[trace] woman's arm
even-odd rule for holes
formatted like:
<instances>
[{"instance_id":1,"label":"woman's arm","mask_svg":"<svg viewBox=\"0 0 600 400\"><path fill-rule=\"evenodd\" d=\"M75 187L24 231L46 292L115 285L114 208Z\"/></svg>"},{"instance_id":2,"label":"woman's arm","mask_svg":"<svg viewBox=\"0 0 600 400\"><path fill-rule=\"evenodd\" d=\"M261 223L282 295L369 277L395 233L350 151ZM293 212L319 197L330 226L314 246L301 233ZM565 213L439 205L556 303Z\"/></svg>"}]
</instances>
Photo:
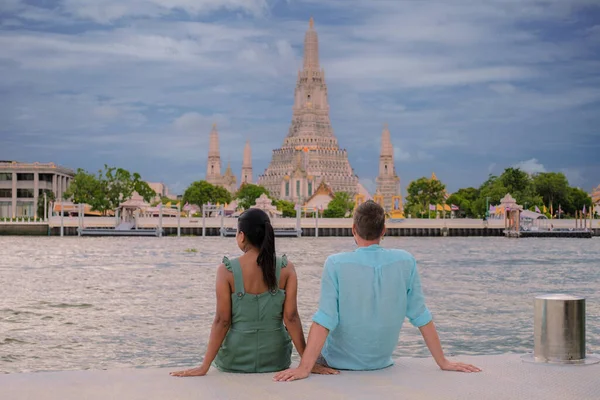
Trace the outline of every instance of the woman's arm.
<instances>
[{"instance_id":1,"label":"woman's arm","mask_svg":"<svg viewBox=\"0 0 600 400\"><path fill-rule=\"evenodd\" d=\"M202 376L206 374L215 358L230 327L231 323L231 289L228 280L228 271L223 263L217 268L216 285L216 302L217 304L215 317L212 326L208 344L204 359L201 366L192 369L170 373L174 376Z\"/></svg>"},{"instance_id":2,"label":"woman's arm","mask_svg":"<svg viewBox=\"0 0 600 400\"><path fill-rule=\"evenodd\" d=\"M284 322L290 336L299 355L302 356L306 347L306 345L301 322L297 307L297 276L294 265L289 260L286 268L288 276L284 287L285 293L285 299L283 313Z\"/></svg>"}]
</instances>

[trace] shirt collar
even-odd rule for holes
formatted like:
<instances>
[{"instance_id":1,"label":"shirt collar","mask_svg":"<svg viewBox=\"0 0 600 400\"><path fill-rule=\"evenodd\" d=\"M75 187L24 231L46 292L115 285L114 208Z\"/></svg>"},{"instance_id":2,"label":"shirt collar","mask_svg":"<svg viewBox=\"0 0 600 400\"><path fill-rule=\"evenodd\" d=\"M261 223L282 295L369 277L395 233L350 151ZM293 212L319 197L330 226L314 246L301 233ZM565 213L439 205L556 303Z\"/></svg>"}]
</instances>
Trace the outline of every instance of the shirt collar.
<instances>
[{"instance_id":1,"label":"shirt collar","mask_svg":"<svg viewBox=\"0 0 600 400\"><path fill-rule=\"evenodd\" d=\"M378 250L382 248L381 245L375 244L365 247L359 247L355 250L358 251L374 251Z\"/></svg>"}]
</instances>

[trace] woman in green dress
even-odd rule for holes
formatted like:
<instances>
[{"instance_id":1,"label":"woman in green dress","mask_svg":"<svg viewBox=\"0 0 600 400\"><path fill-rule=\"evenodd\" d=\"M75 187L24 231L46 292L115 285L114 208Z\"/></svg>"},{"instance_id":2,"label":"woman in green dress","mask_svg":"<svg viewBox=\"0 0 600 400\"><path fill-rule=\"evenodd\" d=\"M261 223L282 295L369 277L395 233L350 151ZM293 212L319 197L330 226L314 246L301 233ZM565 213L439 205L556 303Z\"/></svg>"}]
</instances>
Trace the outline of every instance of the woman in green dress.
<instances>
[{"instance_id":1,"label":"woman in green dress","mask_svg":"<svg viewBox=\"0 0 600 400\"><path fill-rule=\"evenodd\" d=\"M239 218L236 239L238 246L244 253L241 257L231 260L224 258L217 271L216 284L217 307L204 360L200 366L192 369L170 373L174 376L204 376L213 364L220 370L228 372L251 373L264 373L280 371L288 368L291 362L292 342L301 357L306 345L300 318L297 309L297 278L294 266L285 256L276 257L274 231L267 214L259 209L248 209ZM313 373L332 374L338 372L317 364Z\"/></svg>"}]
</instances>

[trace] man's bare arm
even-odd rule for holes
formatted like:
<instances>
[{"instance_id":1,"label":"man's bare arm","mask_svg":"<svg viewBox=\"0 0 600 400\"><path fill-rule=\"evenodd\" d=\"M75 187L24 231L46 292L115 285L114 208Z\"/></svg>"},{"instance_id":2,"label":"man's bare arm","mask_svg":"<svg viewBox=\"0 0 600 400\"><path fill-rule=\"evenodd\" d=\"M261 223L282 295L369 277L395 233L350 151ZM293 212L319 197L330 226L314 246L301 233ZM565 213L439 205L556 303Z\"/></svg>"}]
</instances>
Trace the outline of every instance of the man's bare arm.
<instances>
[{"instance_id":1,"label":"man's bare arm","mask_svg":"<svg viewBox=\"0 0 600 400\"><path fill-rule=\"evenodd\" d=\"M432 321L425 325L418 328L420 331L429 350L440 369L448 371L473 372L480 372L481 369L472 365L458 362L452 362L446 359L441 344L438 334L433 321Z\"/></svg>"}]
</instances>

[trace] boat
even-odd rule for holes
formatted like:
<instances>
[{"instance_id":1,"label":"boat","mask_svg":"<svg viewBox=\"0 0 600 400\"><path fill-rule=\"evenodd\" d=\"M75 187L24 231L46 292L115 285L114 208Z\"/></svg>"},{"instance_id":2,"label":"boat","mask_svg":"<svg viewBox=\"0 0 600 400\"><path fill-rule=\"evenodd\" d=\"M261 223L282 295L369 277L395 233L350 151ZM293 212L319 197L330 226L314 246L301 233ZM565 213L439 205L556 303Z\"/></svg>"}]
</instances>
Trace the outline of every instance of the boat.
<instances>
[{"instance_id":1,"label":"boat","mask_svg":"<svg viewBox=\"0 0 600 400\"><path fill-rule=\"evenodd\" d=\"M127 222L123 222L114 228L78 228L78 234L81 236L108 236L131 237L149 237L153 236L157 237L162 236L162 228L135 228L133 223Z\"/></svg>"}]
</instances>

